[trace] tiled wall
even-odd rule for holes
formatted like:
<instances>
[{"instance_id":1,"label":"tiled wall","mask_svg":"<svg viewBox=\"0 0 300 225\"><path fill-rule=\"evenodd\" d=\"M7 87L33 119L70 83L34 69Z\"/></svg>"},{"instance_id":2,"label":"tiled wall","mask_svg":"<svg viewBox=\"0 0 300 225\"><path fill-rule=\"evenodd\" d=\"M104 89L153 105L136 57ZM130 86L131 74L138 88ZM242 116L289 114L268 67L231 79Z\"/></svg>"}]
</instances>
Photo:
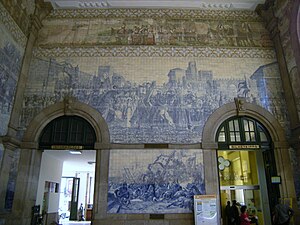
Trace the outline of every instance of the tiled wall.
<instances>
[{"instance_id":1,"label":"tiled wall","mask_svg":"<svg viewBox=\"0 0 300 225\"><path fill-rule=\"evenodd\" d=\"M24 36L14 23L6 11L0 3L1 20L0 21L0 31L1 35L0 42L0 119L1 123L0 130L0 136L7 134L7 128L14 101L13 100L20 71L24 49L24 43L25 41Z\"/></svg>"},{"instance_id":2,"label":"tiled wall","mask_svg":"<svg viewBox=\"0 0 300 225\"><path fill-rule=\"evenodd\" d=\"M160 57L73 57L65 57L46 58L36 57L32 62L28 86L26 90L22 115L22 126L26 126L31 119L45 107L62 100L66 96L70 95L75 96L78 100L90 105L99 111L109 125L110 138L113 143L194 143L201 142L202 129L208 117L217 109L226 103L233 102L235 97L246 97L249 102L260 105L272 113L282 123L286 123L286 113L278 67L274 58L251 57L199 57L170 57L166 56Z\"/></svg>"},{"instance_id":3,"label":"tiled wall","mask_svg":"<svg viewBox=\"0 0 300 225\"><path fill-rule=\"evenodd\" d=\"M108 213L166 213L191 213L193 209L193 196L199 194L205 194L204 170L203 165L203 154L202 150L160 150L156 149L138 150L112 150L110 154L110 159L108 197Z\"/></svg>"},{"instance_id":4,"label":"tiled wall","mask_svg":"<svg viewBox=\"0 0 300 225\"><path fill-rule=\"evenodd\" d=\"M20 153L20 149L16 148L12 150L7 148L7 145L3 145L1 136L6 136L8 129L8 125L13 107L14 101L14 97L20 73L22 61L26 40L25 36L6 10L0 2L0 140L0 157L1 179L1 198L0 213L10 211L12 207L15 191Z\"/></svg>"},{"instance_id":5,"label":"tiled wall","mask_svg":"<svg viewBox=\"0 0 300 225\"><path fill-rule=\"evenodd\" d=\"M244 97L250 102L260 105L272 113L285 127L286 119L285 105L278 68L272 44L261 20L254 12L243 11L159 10L144 10L140 9L124 10L111 10L55 10L43 23L32 60L28 85L24 99L21 126L26 127L31 119L44 108L70 95L75 96L78 100L90 105L99 111L108 124L111 142L118 143L190 143L201 142L202 129L208 117L220 106L233 101L235 97Z\"/></svg>"},{"instance_id":6,"label":"tiled wall","mask_svg":"<svg viewBox=\"0 0 300 225\"><path fill-rule=\"evenodd\" d=\"M34 117L46 107L63 100L66 96L72 96L98 110L108 124L111 143L171 143L188 144L201 142L203 128L209 116L217 109L227 103L233 102L235 97L244 97L247 101L260 106L272 113L283 126L287 125L286 109L276 57L269 36L258 16L251 12L175 10L65 10L55 11L45 20L36 45L31 63L28 83L25 93L21 118L21 127L25 128ZM203 172L204 163L201 150L111 150L109 168L108 213L154 213L191 212L191 194L205 193L204 173L199 173L201 177L194 176L193 169L186 169L182 177L175 173L175 168L189 168L190 162Z\"/></svg>"}]
</instances>

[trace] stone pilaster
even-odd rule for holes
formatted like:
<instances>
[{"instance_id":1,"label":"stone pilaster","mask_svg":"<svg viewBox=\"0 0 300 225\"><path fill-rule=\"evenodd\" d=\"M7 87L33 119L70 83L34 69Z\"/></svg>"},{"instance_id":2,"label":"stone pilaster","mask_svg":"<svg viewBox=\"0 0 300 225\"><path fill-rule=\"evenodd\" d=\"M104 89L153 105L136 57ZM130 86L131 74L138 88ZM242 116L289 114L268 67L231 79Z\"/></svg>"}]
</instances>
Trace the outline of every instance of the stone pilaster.
<instances>
[{"instance_id":1,"label":"stone pilaster","mask_svg":"<svg viewBox=\"0 0 300 225\"><path fill-rule=\"evenodd\" d=\"M31 224L31 209L35 204L39 175L42 152L38 150L36 144L32 147L28 148L21 146L17 179L13 203L12 213L7 215L5 224L10 225L16 224L29 225ZM20 115L22 107L23 99L29 72L29 68L32 56L32 50L38 35L38 32L42 26L41 20L51 11L50 4L46 4L41 1L36 1L36 5L34 14L30 15L30 24L28 30L27 42L25 48L21 69L15 95L13 107L8 127L7 135L3 139L3 143L10 146L10 145L15 144L16 148L20 148L20 141L21 137L18 136L18 131ZM6 154L9 154L8 149Z\"/></svg>"},{"instance_id":2,"label":"stone pilaster","mask_svg":"<svg viewBox=\"0 0 300 225\"><path fill-rule=\"evenodd\" d=\"M14 199L12 214L7 218L6 223L8 225L22 224L23 225L30 225L31 223L32 214L31 212L32 208L35 204L36 200L36 195L38 186L39 174L41 163L42 151L34 149L21 149L21 153L19 163L19 168Z\"/></svg>"},{"instance_id":3,"label":"stone pilaster","mask_svg":"<svg viewBox=\"0 0 300 225\"><path fill-rule=\"evenodd\" d=\"M97 157L96 161L97 161L96 167L95 182L95 190L94 198L93 215L93 219L98 220L100 220L107 217L107 202L108 184L109 162L109 160L110 150L106 149L107 150L102 150L98 149L96 157Z\"/></svg>"},{"instance_id":4,"label":"stone pilaster","mask_svg":"<svg viewBox=\"0 0 300 225\"><path fill-rule=\"evenodd\" d=\"M8 128L7 137L17 137L17 133L19 125L19 121L22 108L23 99L29 72L29 68L32 56L32 50L35 42L37 38L38 32L42 26L41 21L46 15L50 13L51 9L48 4L40 3L42 1L36 1L38 2L36 6L35 11L33 15L30 16L31 20L28 37L23 58L21 70L18 82L14 101L14 105L12 111Z\"/></svg>"},{"instance_id":5,"label":"stone pilaster","mask_svg":"<svg viewBox=\"0 0 300 225\"><path fill-rule=\"evenodd\" d=\"M259 15L265 20L266 27L269 31L272 40L273 40L276 52L277 59L279 66L282 83L287 104L287 108L288 114L291 124L291 128L295 127L299 125L299 120L297 111L296 104L290 79L289 78L289 73L286 58L285 56L279 29L278 20L275 15L273 1L267 1L266 5L259 5L256 10Z\"/></svg>"}]
</instances>

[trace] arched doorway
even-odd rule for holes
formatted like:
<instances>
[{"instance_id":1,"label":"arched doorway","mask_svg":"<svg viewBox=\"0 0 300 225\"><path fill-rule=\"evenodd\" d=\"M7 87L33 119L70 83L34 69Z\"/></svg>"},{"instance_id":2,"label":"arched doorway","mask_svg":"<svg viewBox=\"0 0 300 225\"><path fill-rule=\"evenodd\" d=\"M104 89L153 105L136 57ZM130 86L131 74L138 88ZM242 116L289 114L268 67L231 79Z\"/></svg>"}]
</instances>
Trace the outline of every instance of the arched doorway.
<instances>
[{"instance_id":1,"label":"arched doorway","mask_svg":"<svg viewBox=\"0 0 300 225\"><path fill-rule=\"evenodd\" d=\"M39 146L39 140L45 127L52 121L53 121L57 118L65 116L76 117L80 117L89 123L93 129L95 134L94 150L96 151L95 180L94 195L94 201L93 212L98 212L99 202L99 197L98 193L100 189L100 184L101 180L100 175L100 164L102 153L101 149L106 149L110 146L109 131L106 122L98 111L86 104L82 103L71 97L67 97L61 102L52 105L44 109L36 116L33 119L28 126L24 134L21 146L21 156L20 160L22 165L22 170L20 170L18 177L16 191L17 198L20 199L19 204L15 204L14 212L19 219L18 221L23 224L30 223L32 214L31 209L33 203L33 199L36 200L37 196L39 178L39 174L41 167L42 152Z\"/></svg>"},{"instance_id":2,"label":"arched doorway","mask_svg":"<svg viewBox=\"0 0 300 225\"><path fill-rule=\"evenodd\" d=\"M270 140L276 166L276 174L281 177L281 183L276 185L278 186L280 193L280 198L285 198L294 199L295 195L293 183L291 161L288 153L289 149L289 145L286 140L285 133L282 127L273 115L261 107L257 105L249 103L243 98L236 98L234 102L226 104L215 111L208 119L205 124L202 135L202 146L203 150L209 150L211 159L215 157L215 161L211 161L214 165L215 171L210 172L217 178L219 172L218 165L218 157L217 159L219 145L218 144L218 135L220 132L221 126L223 123L231 118L238 117L246 117L258 122L267 133L269 139ZM264 158L263 151L257 151L255 154L256 160L261 161L257 164L262 168L264 167ZM218 179L217 181L211 185L212 193L215 189L221 204L220 182ZM220 204L218 210L219 224L222 224L222 209ZM264 208L270 211L269 200L264 204ZM267 170L258 170L258 174L263 171L260 176L266 176ZM266 177L265 179L265 187L267 186ZM256 150L251 148L251 152ZM268 196L267 191L264 196ZM261 154L260 157L256 157L257 155ZM272 223L264 223L268 225ZM261 182L260 186L264 185ZM254 156L250 156L254 159ZM270 217L269 212L268 215Z\"/></svg>"},{"instance_id":3,"label":"arched doorway","mask_svg":"<svg viewBox=\"0 0 300 225\"><path fill-rule=\"evenodd\" d=\"M221 208L225 209L227 202L237 201L241 205L246 205L251 219L254 224L270 224L271 212L270 210L280 196L278 184L273 183L271 179L277 177L277 173L275 160L272 145L272 141L268 132L262 124L252 118L244 116L236 116L230 118L223 122L219 128L216 136L218 144L218 153L217 151L220 188ZM222 216L224 221L230 221L231 218L223 211Z\"/></svg>"},{"instance_id":4,"label":"arched doorway","mask_svg":"<svg viewBox=\"0 0 300 225\"><path fill-rule=\"evenodd\" d=\"M47 225L49 220L58 220L57 218L51 219L51 211L58 212L60 220L66 219L66 221L73 220L91 220L90 214L92 209L94 193L90 193L93 188L95 179L95 164L89 165L89 162L96 163L95 151L90 151L94 149L94 145L96 141L96 135L93 128L84 118L77 116L69 116L65 115L57 118L48 123L42 132L39 138L39 149L44 151L42 157L37 200L37 204L41 205L43 215L45 215L44 222ZM80 204L82 204L82 210L78 211ZM52 217L57 217L56 213ZM62 220L59 222L65 224ZM50 188L54 186L57 188Z\"/></svg>"}]
</instances>

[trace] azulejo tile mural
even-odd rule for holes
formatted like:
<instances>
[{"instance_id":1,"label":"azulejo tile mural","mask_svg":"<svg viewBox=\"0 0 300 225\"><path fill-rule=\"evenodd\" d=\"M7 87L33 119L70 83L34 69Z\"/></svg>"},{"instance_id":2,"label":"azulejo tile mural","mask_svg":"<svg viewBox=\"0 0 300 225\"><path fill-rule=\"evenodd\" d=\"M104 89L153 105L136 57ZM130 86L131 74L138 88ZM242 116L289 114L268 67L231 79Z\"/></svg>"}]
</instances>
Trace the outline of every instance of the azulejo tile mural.
<instances>
[{"instance_id":1,"label":"azulejo tile mural","mask_svg":"<svg viewBox=\"0 0 300 225\"><path fill-rule=\"evenodd\" d=\"M180 11L165 10L132 10L128 11L116 10L97 10L98 17L91 15L84 19L80 17L80 11L71 12L79 17L69 16L68 11L54 12L47 20L43 21L43 27L39 34L38 45L42 46L55 45L53 46L78 45L102 45L106 46L119 45L154 45L163 46L167 45L178 46L209 46L232 47L273 47L272 42L267 31L257 15L244 13L248 20L231 13L227 12L227 17L219 13L218 19L213 19L213 11L210 18L207 12L201 11L184 10ZM66 13L63 20L58 18L62 16L62 12ZM223 17L227 18L219 19Z\"/></svg>"},{"instance_id":2,"label":"azulejo tile mural","mask_svg":"<svg viewBox=\"0 0 300 225\"><path fill-rule=\"evenodd\" d=\"M12 109L14 96L17 83L21 67L22 55L22 51L15 42L11 40L14 39L9 35L4 25L0 22L0 31L1 35L0 46L0 119L1 123L0 130L0 135L6 135L8 123L10 118L10 116Z\"/></svg>"},{"instance_id":3,"label":"azulejo tile mural","mask_svg":"<svg viewBox=\"0 0 300 225\"><path fill-rule=\"evenodd\" d=\"M281 85L277 63L272 59L253 58L250 60L246 58L236 58L154 57L73 57L52 59L35 57L31 65L30 77L24 99L22 117L22 126L26 126L31 119L44 108L56 102L62 101L67 96L74 96L80 101L88 104L99 111L109 126L110 138L112 143L194 143L201 142L202 129L208 117L217 109L226 103L233 102L235 97L245 97L247 101L262 106L273 114L280 121L284 122L286 117Z\"/></svg>"},{"instance_id":4,"label":"azulejo tile mural","mask_svg":"<svg viewBox=\"0 0 300 225\"><path fill-rule=\"evenodd\" d=\"M103 46L83 47L50 47L44 48L38 47L34 49L34 55L39 58L58 58L65 57L63 58L76 57L147 57L182 57L217 58L221 57L228 58L252 58L275 59L275 53L273 49L247 48L233 48L203 47L195 47L191 46L187 47L161 46L162 47L152 46L121 46L107 47Z\"/></svg>"},{"instance_id":5,"label":"azulejo tile mural","mask_svg":"<svg viewBox=\"0 0 300 225\"><path fill-rule=\"evenodd\" d=\"M203 151L199 149L197 150L170 150L149 149L145 150L114 150L110 151L110 161L108 191L108 204L107 213L188 213L192 212L193 206L193 196L199 194L205 194L205 187L203 161Z\"/></svg>"},{"instance_id":6,"label":"azulejo tile mural","mask_svg":"<svg viewBox=\"0 0 300 225\"><path fill-rule=\"evenodd\" d=\"M3 35L2 37L9 35L10 37L9 39L3 38L3 40L10 40L10 41L14 39L23 49L26 45L27 38L22 31L15 22L14 20L9 13L2 4L1 2L0 4L0 11L1 31L1 35Z\"/></svg>"},{"instance_id":7,"label":"azulejo tile mural","mask_svg":"<svg viewBox=\"0 0 300 225\"><path fill-rule=\"evenodd\" d=\"M5 164L9 170L8 178L6 182L6 188L5 199L2 200L2 203L0 207L0 213L7 212L12 210L13 201L15 193L17 176L18 174L18 170L20 155L20 149L14 149L11 153L7 154L5 158ZM3 145L1 143L0 146L0 167L3 155L5 150Z\"/></svg>"}]
</instances>

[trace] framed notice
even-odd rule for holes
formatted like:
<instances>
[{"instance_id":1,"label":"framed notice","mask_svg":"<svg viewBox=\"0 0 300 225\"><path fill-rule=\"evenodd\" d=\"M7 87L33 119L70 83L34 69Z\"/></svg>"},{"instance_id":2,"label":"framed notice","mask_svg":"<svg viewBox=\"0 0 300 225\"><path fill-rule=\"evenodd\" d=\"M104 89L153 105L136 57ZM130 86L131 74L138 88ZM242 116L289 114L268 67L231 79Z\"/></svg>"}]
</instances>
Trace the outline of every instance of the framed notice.
<instances>
[{"instance_id":1,"label":"framed notice","mask_svg":"<svg viewBox=\"0 0 300 225\"><path fill-rule=\"evenodd\" d=\"M281 177L279 176L272 176L271 179L272 184L281 184Z\"/></svg>"},{"instance_id":2,"label":"framed notice","mask_svg":"<svg viewBox=\"0 0 300 225\"><path fill-rule=\"evenodd\" d=\"M194 211L195 221L195 225L216 225L217 223L217 202L216 195L195 195L194 198Z\"/></svg>"}]
</instances>

